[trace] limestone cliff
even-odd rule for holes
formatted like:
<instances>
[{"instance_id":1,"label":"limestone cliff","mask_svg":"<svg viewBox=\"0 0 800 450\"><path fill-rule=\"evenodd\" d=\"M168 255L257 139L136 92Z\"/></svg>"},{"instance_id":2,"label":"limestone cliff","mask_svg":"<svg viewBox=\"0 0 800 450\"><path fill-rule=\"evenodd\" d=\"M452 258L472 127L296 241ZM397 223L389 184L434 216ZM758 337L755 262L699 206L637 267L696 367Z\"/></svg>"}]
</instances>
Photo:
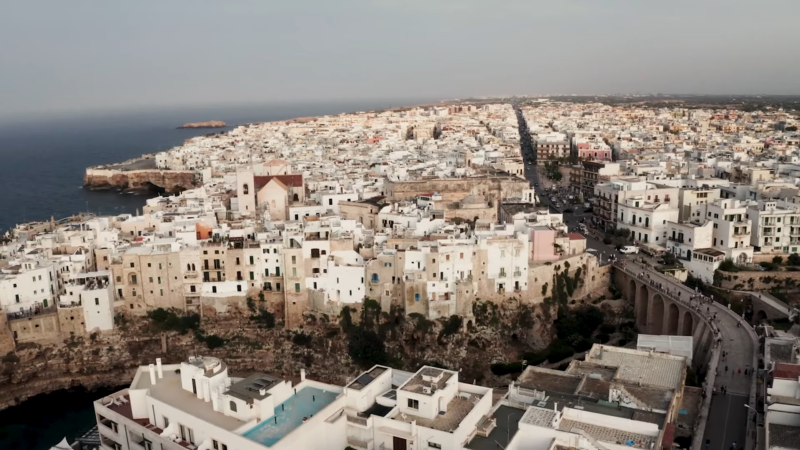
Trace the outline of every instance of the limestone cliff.
<instances>
[{"instance_id":1,"label":"limestone cliff","mask_svg":"<svg viewBox=\"0 0 800 450\"><path fill-rule=\"evenodd\" d=\"M343 384L362 369L350 358L351 333L346 332L347 327L361 320L357 311L353 311L353 321L308 314L301 331L288 330L279 325L273 329L260 328L251 318L251 313L247 309L216 317L208 310L200 326L207 337L213 335L224 339L224 346L211 350L191 332L184 334L160 331L147 319L142 317L123 319L121 324L113 333L71 338L58 345L23 344L0 361L0 410L15 405L34 395L80 385L91 389L130 383L135 367L153 362L158 356L166 363L177 363L194 354L213 355L224 359L235 377L260 371L288 378L297 377L300 368L305 368L310 377L324 381ZM376 312L371 320L371 329L386 345L385 363L415 371L421 364L435 364L463 371L463 379L489 385L504 384L489 371L490 364L516 358L524 350L546 345L550 341L552 311L544 312L541 305L533 307L510 304L498 306L476 305L476 316L457 321L428 321L421 317L406 317L400 311Z\"/></svg>"},{"instance_id":2,"label":"limestone cliff","mask_svg":"<svg viewBox=\"0 0 800 450\"><path fill-rule=\"evenodd\" d=\"M156 189L169 193L176 193L195 187L195 175L193 171L151 170L133 170L129 171L108 169L98 169L88 168L84 177L84 186L91 189L116 189L126 191L143 191Z\"/></svg>"}]
</instances>

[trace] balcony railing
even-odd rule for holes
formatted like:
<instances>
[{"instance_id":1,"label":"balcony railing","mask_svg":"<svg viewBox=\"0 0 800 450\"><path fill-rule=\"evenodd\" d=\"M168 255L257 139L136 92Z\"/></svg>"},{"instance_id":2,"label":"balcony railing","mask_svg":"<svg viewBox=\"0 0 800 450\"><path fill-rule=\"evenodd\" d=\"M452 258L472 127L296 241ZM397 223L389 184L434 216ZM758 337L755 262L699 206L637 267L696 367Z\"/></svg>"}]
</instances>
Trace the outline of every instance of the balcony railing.
<instances>
[{"instance_id":1,"label":"balcony railing","mask_svg":"<svg viewBox=\"0 0 800 450\"><path fill-rule=\"evenodd\" d=\"M41 315L52 314L57 312L57 306L54 304L47 307L33 307L23 311L11 312L7 314L7 318L9 321L29 318Z\"/></svg>"}]
</instances>

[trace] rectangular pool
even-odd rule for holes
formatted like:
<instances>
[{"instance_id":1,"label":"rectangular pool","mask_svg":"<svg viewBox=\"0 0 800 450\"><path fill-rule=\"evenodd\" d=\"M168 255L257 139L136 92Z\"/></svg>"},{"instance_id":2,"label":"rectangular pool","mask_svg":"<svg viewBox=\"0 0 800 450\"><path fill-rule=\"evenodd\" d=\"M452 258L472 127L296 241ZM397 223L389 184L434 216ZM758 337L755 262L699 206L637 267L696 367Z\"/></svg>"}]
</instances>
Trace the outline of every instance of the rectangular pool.
<instances>
[{"instance_id":1,"label":"rectangular pool","mask_svg":"<svg viewBox=\"0 0 800 450\"><path fill-rule=\"evenodd\" d=\"M339 393L311 387L304 387L294 395L290 397L282 404L275 405L275 416L265 420L243 434L244 437L267 446L272 446L303 423L303 418L310 418L335 400Z\"/></svg>"}]
</instances>

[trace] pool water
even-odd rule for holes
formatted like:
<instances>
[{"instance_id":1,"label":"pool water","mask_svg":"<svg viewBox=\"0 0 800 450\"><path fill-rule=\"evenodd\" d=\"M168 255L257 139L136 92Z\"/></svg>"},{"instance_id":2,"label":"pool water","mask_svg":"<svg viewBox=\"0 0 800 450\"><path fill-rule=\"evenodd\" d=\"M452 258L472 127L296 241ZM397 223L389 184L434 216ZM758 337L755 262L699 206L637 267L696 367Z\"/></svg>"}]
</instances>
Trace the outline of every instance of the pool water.
<instances>
[{"instance_id":1,"label":"pool water","mask_svg":"<svg viewBox=\"0 0 800 450\"><path fill-rule=\"evenodd\" d=\"M243 434L244 437L267 446L272 446L303 423L303 418L310 418L335 400L338 393L311 387L305 387L283 402L284 408L279 404L275 405L275 415L263 421Z\"/></svg>"}]
</instances>

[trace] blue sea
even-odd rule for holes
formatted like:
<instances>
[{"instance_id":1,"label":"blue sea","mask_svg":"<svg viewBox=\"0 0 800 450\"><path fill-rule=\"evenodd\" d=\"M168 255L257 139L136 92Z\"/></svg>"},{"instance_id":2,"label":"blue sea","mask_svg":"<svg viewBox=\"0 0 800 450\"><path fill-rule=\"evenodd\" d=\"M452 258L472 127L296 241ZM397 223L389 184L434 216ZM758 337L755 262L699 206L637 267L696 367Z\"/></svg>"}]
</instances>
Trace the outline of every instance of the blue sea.
<instances>
[{"instance_id":1,"label":"blue sea","mask_svg":"<svg viewBox=\"0 0 800 450\"><path fill-rule=\"evenodd\" d=\"M284 120L293 118L378 109L431 102L430 99L408 99L403 101L391 100L317 102L162 109L143 111L88 113L0 122L0 231L28 221L56 219L86 211L108 215L127 212L132 213L144 205L146 197L118 194L114 192L92 191L81 188L86 167L124 161L141 155L169 149L192 137L219 130L175 129L184 123L211 120L222 120L231 127L247 123Z\"/></svg>"},{"instance_id":2,"label":"blue sea","mask_svg":"<svg viewBox=\"0 0 800 450\"><path fill-rule=\"evenodd\" d=\"M430 103L432 99L410 99L405 101L391 100L272 104L99 113L0 122L0 230L6 230L26 221L60 218L86 211L103 214L133 213L145 204L146 197L120 194L112 191L92 191L81 188L85 167L124 161L141 155L169 149L192 137L219 130L181 130L175 128L189 122L220 120L229 125L227 129L241 124L349 112L384 109L389 107ZM70 441L94 424L94 416L91 402L104 393L87 393L79 389L40 395L16 407L0 412L0 449L17 449L46 450L66 436ZM42 415L42 405L50 405L43 408L54 410ZM62 406L53 409L53 403Z\"/></svg>"}]
</instances>

